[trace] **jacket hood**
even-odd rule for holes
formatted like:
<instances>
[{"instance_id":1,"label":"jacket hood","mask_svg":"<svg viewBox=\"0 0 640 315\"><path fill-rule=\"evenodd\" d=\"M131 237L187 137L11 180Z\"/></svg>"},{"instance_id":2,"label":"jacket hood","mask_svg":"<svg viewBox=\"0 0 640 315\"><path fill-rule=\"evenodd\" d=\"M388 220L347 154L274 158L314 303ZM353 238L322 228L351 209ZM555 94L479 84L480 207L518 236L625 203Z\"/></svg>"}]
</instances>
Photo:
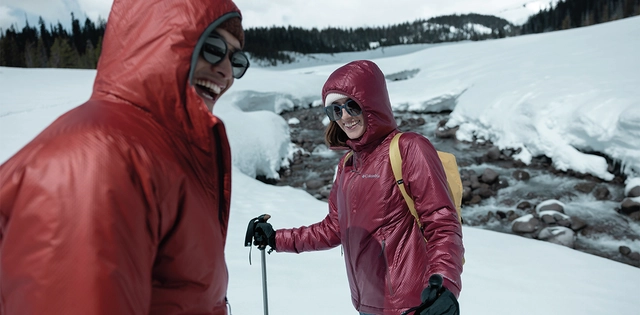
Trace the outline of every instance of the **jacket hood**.
<instances>
[{"instance_id":1,"label":"jacket hood","mask_svg":"<svg viewBox=\"0 0 640 315\"><path fill-rule=\"evenodd\" d=\"M175 134L184 136L192 143L206 151L210 150L210 128L215 124L220 122L209 110L190 83L190 79L200 50L206 36L228 18L241 17L238 7L230 0L211 1L203 0L130 1L126 0L114 0L109 17L91 99L98 99L129 103L147 112L159 123Z\"/></svg>"},{"instance_id":2,"label":"jacket hood","mask_svg":"<svg viewBox=\"0 0 640 315\"><path fill-rule=\"evenodd\" d=\"M357 102L363 110L364 115L367 126L365 133L359 139L351 139L347 141L347 145L355 151L359 151L365 148L374 146L381 142L388 134L397 128L397 124L393 115L384 75L378 66L373 62L366 60L357 60L349 63L339 68L332 73L327 80L322 90L323 104L325 103L327 95L331 93L337 93L346 95Z\"/></svg>"}]
</instances>

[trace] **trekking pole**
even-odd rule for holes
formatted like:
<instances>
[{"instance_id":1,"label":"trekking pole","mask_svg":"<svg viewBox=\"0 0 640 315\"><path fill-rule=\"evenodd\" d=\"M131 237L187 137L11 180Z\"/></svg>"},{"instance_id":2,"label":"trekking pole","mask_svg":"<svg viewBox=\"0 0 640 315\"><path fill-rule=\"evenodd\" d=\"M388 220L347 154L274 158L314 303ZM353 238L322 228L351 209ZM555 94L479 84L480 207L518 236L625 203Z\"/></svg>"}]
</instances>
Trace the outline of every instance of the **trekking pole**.
<instances>
[{"instance_id":1,"label":"trekking pole","mask_svg":"<svg viewBox=\"0 0 640 315\"><path fill-rule=\"evenodd\" d=\"M264 315L268 315L268 302L267 285L266 262L266 257L265 250L267 246L267 240L261 235L255 231L256 225L260 223L266 222L270 217L267 213L257 217L250 220L248 226L244 243L246 247L251 247L252 243L257 246L261 253L262 276L263 298L264 311ZM251 265L251 252L249 255L249 261ZM273 249L270 249L269 252L270 253Z\"/></svg>"},{"instance_id":2,"label":"trekking pole","mask_svg":"<svg viewBox=\"0 0 640 315\"><path fill-rule=\"evenodd\" d=\"M268 315L268 303L267 284L266 263L266 261L265 248L261 248L263 249L260 249L261 253L262 269L263 291L263 295L264 315Z\"/></svg>"}]
</instances>

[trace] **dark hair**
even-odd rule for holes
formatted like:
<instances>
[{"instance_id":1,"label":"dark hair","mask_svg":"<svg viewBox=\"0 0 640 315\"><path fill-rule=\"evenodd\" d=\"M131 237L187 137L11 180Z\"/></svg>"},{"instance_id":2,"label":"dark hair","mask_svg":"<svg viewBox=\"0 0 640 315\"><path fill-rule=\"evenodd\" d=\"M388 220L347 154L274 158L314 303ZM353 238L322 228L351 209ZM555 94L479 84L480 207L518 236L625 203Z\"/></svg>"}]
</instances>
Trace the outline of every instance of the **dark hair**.
<instances>
[{"instance_id":1,"label":"dark hair","mask_svg":"<svg viewBox=\"0 0 640 315\"><path fill-rule=\"evenodd\" d=\"M232 35L239 41L241 48L245 47L244 46L244 33L241 22L241 19L237 17L233 17L223 22L217 27L224 29Z\"/></svg>"},{"instance_id":2,"label":"dark hair","mask_svg":"<svg viewBox=\"0 0 640 315\"><path fill-rule=\"evenodd\" d=\"M348 140L348 136L346 134L338 125L335 121L330 121L330 122L325 131L325 142L328 147L346 147L347 145L346 141Z\"/></svg>"}]
</instances>

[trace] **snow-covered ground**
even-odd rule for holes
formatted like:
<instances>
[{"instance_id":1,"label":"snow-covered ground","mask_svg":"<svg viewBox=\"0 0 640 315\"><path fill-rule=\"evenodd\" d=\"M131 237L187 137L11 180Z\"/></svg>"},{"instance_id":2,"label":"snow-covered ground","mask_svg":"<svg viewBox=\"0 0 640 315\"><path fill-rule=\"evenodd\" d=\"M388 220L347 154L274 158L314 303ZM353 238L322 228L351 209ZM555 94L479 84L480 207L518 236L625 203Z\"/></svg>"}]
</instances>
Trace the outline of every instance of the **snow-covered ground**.
<instances>
[{"instance_id":1,"label":"snow-covered ground","mask_svg":"<svg viewBox=\"0 0 640 315\"><path fill-rule=\"evenodd\" d=\"M259 251L253 249L253 265L248 264L249 249L242 246L247 222L259 214L270 213L275 228L312 224L327 214L327 205L297 188L269 186L253 179L256 174L273 176L295 148L290 143L287 124L277 113L301 104L319 105L322 84L334 69L353 59L373 59L387 75L413 74L409 79L388 82L393 108L408 110L452 109L450 124L460 124L458 136L466 139L483 138L503 147L521 148L520 158L526 163L532 156L544 154L552 158L557 168L589 173L604 179L612 178L603 158L586 152L599 151L619 161L628 175L637 178L640 170L640 60L636 55L640 44L640 17L567 31L480 42L384 48L373 51L329 56L310 56L296 65L271 68L253 67L213 109L226 123L232 147L234 164L232 206L226 253L230 275L229 294L233 315L262 313L262 284ZM463 313L471 314L637 314L640 285L640 269L549 243L468 227L463 227L466 259L460 303ZM4 162L58 116L90 98L95 71L89 70L0 68L0 162ZM354 314L340 249L298 255L275 253L267 256L267 264L270 312L274 314L304 313L311 314Z\"/></svg>"}]
</instances>

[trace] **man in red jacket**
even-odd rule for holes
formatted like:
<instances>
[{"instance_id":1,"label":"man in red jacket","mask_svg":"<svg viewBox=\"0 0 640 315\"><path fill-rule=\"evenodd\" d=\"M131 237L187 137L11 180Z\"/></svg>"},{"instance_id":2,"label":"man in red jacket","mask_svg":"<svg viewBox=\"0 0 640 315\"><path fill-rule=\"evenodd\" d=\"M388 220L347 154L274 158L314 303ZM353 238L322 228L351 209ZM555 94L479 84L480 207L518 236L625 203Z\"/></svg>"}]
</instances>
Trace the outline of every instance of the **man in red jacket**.
<instances>
[{"instance_id":1,"label":"man in red jacket","mask_svg":"<svg viewBox=\"0 0 640 315\"><path fill-rule=\"evenodd\" d=\"M249 62L242 50L244 42L240 11L231 0L175 0L153 1L115 0L110 13L92 96L87 102L63 115L0 167L0 314L227 314L226 295L228 276L224 255L230 205L231 161L229 145L224 125L211 111L216 101L248 68Z\"/></svg>"}]
</instances>

